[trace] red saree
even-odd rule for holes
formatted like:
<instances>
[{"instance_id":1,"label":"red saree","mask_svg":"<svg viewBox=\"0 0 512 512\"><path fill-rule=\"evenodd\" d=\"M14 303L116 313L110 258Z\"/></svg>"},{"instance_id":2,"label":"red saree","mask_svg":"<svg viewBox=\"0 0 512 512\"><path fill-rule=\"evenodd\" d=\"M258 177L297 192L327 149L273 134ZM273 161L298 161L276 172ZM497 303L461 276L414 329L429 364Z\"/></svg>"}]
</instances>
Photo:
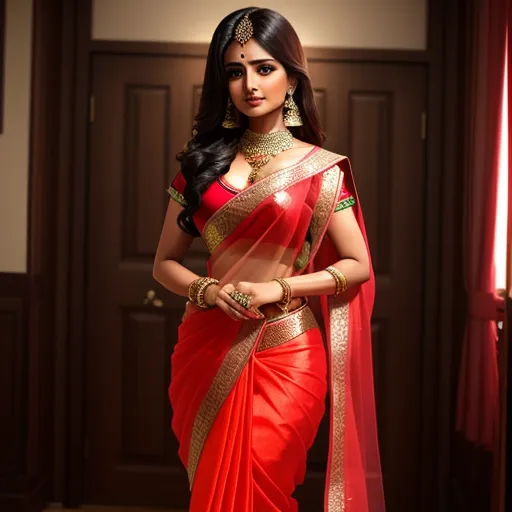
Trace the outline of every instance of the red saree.
<instances>
[{"instance_id":1,"label":"red saree","mask_svg":"<svg viewBox=\"0 0 512 512\"><path fill-rule=\"evenodd\" d=\"M307 452L313 442L323 415L328 380L330 392L330 437L324 510L328 512L382 512L384 506L374 407L371 350L370 316L374 297L373 273L368 282L339 297L320 297L321 306L315 315L307 302L287 315L261 320L233 321L217 308L204 311L188 305L172 358L171 382L169 392L173 413L172 427L180 443L179 455L188 472L191 491L190 512L283 512L299 510L291 495L305 477ZM208 273L223 283L244 281L259 282L320 270L340 259L326 232L343 183L355 194L349 160L345 157L317 148L298 164L275 172L236 195L210 217L202 229L202 237L209 250ZM354 212L366 239L358 200Z\"/></svg>"}]
</instances>

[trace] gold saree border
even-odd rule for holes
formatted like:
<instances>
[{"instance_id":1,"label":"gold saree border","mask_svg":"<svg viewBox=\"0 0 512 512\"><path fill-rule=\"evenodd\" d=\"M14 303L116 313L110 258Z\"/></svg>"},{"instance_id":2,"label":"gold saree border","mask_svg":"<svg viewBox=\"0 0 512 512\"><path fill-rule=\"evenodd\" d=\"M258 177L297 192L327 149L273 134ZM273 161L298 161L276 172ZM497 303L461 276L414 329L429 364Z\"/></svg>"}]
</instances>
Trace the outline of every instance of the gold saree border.
<instances>
[{"instance_id":1,"label":"gold saree border","mask_svg":"<svg viewBox=\"0 0 512 512\"><path fill-rule=\"evenodd\" d=\"M265 320L245 320L230 349L224 359L215 377L202 402L194 421L190 443L187 468L190 489L192 489L193 482L203 447L212 425L222 405L233 388L243 369L246 365Z\"/></svg>"},{"instance_id":2,"label":"gold saree border","mask_svg":"<svg viewBox=\"0 0 512 512\"><path fill-rule=\"evenodd\" d=\"M343 302L341 298L330 296L329 301L330 335L331 353L331 411L332 419L330 437L331 435L331 456L328 468L327 508L326 512L342 512L346 511L345 500L345 463L346 405L348 357L349 306L349 302Z\"/></svg>"},{"instance_id":3,"label":"gold saree border","mask_svg":"<svg viewBox=\"0 0 512 512\"><path fill-rule=\"evenodd\" d=\"M203 228L202 237L211 254L236 228L264 199L296 182L306 179L328 168L345 157L320 148L300 163L273 173L240 192L212 215Z\"/></svg>"},{"instance_id":4,"label":"gold saree border","mask_svg":"<svg viewBox=\"0 0 512 512\"><path fill-rule=\"evenodd\" d=\"M312 218L310 227L312 239L310 252L308 262L312 260L316 254L330 219L334 211L342 182L342 174L339 166L335 165L323 173L319 196L316 203Z\"/></svg>"},{"instance_id":5,"label":"gold saree border","mask_svg":"<svg viewBox=\"0 0 512 512\"><path fill-rule=\"evenodd\" d=\"M273 322L267 323L256 351L258 352L279 346L289 341L313 328L319 327L314 315L307 303L293 311L288 315Z\"/></svg>"}]
</instances>

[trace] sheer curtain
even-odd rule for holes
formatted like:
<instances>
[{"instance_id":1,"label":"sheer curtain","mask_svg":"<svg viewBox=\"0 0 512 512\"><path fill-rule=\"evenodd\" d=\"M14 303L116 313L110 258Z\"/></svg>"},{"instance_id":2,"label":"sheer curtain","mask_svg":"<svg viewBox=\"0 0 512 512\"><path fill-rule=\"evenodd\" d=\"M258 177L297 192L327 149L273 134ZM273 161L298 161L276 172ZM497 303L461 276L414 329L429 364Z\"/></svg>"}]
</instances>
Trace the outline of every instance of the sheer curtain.
<instances>
[{"instance_id":1,"label":"sheer curtain","mask_svg":"<svg viewBox=\"0 0 512 512\"><path fill-rule=\"evenodd\" d=\"M465 282L468 300L468 313L460 369L456 427L467 440L487 450L494 449L498 404L497 330L498 309L502 300L496 294L495 284L494 247L500 139L501 102L495 100L502 97L507 19L507 0L473 0L471 11L471 30L466 46L466 106L467 118L464 124L465 162L465 247Z\"/></svg>"}]
</instances>

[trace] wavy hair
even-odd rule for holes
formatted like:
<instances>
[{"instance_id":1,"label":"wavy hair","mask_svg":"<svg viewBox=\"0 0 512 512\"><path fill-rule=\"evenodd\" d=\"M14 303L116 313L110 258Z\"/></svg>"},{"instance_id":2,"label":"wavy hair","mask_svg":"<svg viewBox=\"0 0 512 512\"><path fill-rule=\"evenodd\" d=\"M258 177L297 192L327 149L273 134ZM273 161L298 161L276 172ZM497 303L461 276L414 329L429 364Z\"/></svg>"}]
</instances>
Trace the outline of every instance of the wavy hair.
<instances>
[{"instance_id":1,"label":"wavy hair","mask_svg":"<svg viewBox=\"0 0 512 512\"><path fill-rule=\"evenodd\" d=\"M193 214L200 208L202 195L211 184L222 175L227 173L236 155L239 141L247 125L247 117L240 114L240 129L224 129L222 124L228 99L228 82L224 67L224 53L232 41L235 28L247 12L254 27L253 39L273 57L281 63L289 76L296 78L297 84L293 98L300 110L304 126L289 128L295 137L305 142L319 146L323 145L325 138L321 128L312 86L307 70L307 63L301 43L293 27L281 14L269 9L249 7L235 11L224 18L214 32L208 53L199 110L195 118L192 137L183 150L176 156L181 165L181 171L186 181L184 195L187 205L178 216L177 222L183 230L195 236L200 235L192 219Z\"/></svg>"}]
</instances>

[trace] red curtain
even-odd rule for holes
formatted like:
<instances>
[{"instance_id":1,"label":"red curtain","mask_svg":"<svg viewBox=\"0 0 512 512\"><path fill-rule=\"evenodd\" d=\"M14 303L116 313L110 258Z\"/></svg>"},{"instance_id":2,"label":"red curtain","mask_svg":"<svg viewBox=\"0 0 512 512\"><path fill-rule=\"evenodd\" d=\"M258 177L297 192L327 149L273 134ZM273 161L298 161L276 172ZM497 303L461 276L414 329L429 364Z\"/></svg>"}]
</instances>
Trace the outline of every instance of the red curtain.
<instances>
[{"instance_id":1,"label":"red curtain","mask_svg":"<svg viewBox=\"0 0 512 512\"><path fill-rule=\"evenodd\" d=\"M507 21L507 0L474 0L471 12L469 37L466 43L466 76L464 82L467 94L465 133L465 239L465 282L468 300L468 311L460 370L457 418L457 429L470 441L488 450L493 450L498 410L497 322L501 299L495 294L494 245L500 136L501 101L503 88Z\"/></svg>"}]
</instances>

